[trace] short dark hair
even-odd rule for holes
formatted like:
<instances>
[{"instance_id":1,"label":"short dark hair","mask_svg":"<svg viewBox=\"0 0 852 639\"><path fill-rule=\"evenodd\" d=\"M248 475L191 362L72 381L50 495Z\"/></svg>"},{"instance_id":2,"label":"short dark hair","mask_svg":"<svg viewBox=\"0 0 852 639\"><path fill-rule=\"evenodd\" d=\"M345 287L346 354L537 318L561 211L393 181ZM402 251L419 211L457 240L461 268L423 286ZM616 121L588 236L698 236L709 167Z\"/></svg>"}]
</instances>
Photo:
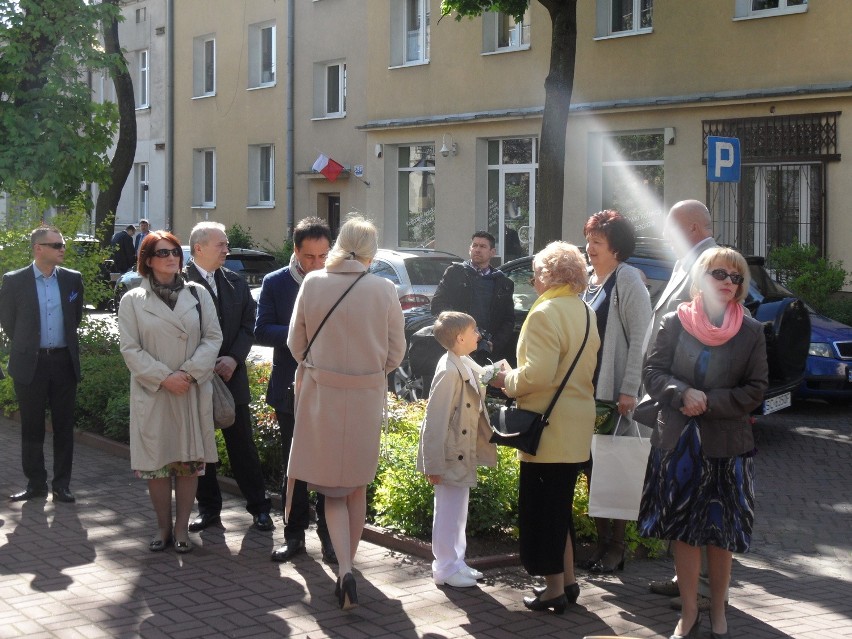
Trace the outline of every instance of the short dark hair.
<instances>
[{"instance_id":1,"label":"short dark hair","mask_svg":"<svg viewBox=\"0 0 852 639\"><path fill-rule=\"evenodd\" d=\"M181 244L177 237L168 231L153 231L148 233L142 241L139 251L137 270L141 276L146 277L152 272L146 261L152 257L156 248L156 244L161 240L165 240L171 243L175 247L181 249ZM183 251L181 251L180 259L180 270L183 270Z\"/></svg>"},{"instance_id":2,"label":"short dark hair","mask_svg":"<svg viewBox=\"0 0 852 639\"><path fill-rule=\"evenodd\" d=\"M584 226L583 233L586 237L591 234L603 235L606 239L610 248L615 254L617 261L623 262L633 255L636 243L634 227L630 221L614 210L604 210L594 214L589 218Z\"/></svg>"},{"instance_id":3,"label":"short dark hair","mask_svg":"<svg viewBox=\"0 0 852 639\"><path fill-rule=\"evenodd\" d=\"M488 232L484 230L480 230L471 235L471 242L476 238L483 238L489 240L490 248L493 249L496 247L496 240L494 236Z\"/></svg>"},{"instance_id":4,"label":"short dark hair","mask_svg":"<svg viewBox=\"0 0 852 639\"><path fill-rule=\"evenodd\" d=\"M303 241L306 239L317 239L326 238L330 246L333 242L332 232L326 221L317 217L308 217L299 221L294 228L293 237L294 246L300 249Z\"/></svg>"},{"instance_id":5,"label":"short dark hair","mask_svg":"<svg viewBox=\"0 0 852 639\"><path fill-rule=\"evenodd\" d=\"M127 231L134 231L136 230L134 225L130 224L124 229Z\"/></svg>"}]
</instances>

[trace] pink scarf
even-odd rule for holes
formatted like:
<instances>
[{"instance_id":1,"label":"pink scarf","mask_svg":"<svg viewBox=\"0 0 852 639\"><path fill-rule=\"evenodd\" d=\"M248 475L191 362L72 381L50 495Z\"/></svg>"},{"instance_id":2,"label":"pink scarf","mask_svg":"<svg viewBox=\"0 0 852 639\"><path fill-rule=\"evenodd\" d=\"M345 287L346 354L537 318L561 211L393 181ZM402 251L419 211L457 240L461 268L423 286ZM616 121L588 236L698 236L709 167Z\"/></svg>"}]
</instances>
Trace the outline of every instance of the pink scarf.
<instances>
[{"instance_id":1,"label":"pink scarf","mask_svg":"<svg viewBox=\"0 0 852 639\"><path fill-rule=\"evenodd\" d=\"M703 344L707 346L718 346L725 343L738 333L742 324L744 313L742 305L735 301L729 302L725 310L723 324L719 327L712 324L704 310L702 297L699 293L691 302L680 303L677 310L679 318L684 329Z\"/></svg>"}]
</instances>

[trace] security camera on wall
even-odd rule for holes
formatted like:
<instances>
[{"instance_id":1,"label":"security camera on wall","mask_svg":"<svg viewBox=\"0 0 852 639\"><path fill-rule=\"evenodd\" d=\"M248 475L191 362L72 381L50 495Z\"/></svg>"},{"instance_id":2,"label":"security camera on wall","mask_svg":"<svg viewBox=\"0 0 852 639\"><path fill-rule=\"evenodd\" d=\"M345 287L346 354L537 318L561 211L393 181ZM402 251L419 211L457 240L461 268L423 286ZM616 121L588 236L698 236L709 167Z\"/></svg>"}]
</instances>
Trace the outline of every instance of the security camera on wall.
<instances>
[{"instance_id":1,"label":"security camera on wall","mask_svg":"<svg viewBox=\"0 0 852 639\"><path fill-rule=\"evenodd\" d=\"M381 144L375 144L375 155L378 159L382 158L383 152L383 148Z\"/></svg>"}]
</instances>

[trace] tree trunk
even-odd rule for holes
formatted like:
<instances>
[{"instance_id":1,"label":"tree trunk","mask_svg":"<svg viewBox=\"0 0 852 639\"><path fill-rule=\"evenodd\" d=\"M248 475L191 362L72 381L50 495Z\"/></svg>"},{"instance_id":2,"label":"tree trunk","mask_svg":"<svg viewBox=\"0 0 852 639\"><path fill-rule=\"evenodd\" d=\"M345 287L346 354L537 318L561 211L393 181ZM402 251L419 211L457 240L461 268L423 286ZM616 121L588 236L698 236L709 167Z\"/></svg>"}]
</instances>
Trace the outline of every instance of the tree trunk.
<instances>
[{"instance_id":1,"label":"tree trunk","mask_svg":"<svg viewBox=\"0 0 852 639\"><path fill-rule=\"evenodd\" d=\"M536 252L552 241L562 239L562 232L565 167L566 131L574 80L576 53L577 25L576 12L577 0L539 0L549 11L552 23L552 36L549 72L545 82L545 101L540 140L534 246Z\"/></svg>"},{"instance_id":2,"label":"tree trunk","mask_svg":"<svg viewBox=\"0 0 852 639\"><path fill-rule=\"evenodd\" d=\"M106 53L122 56L122 63L113 68L112 74L119 114L119 133L114 155L110 164L110 184L103 185L98 195L95 213L95 228L102 243L108 243L113 234L112 228L104 228L109 220L113 223L123 188L133 166L137 142L137 133L135 109L135 100L132 80L123 57L119 41L117 19L113 19L104 24L103 34ZM111 4L119 6L119 0L104 0Z\"/></svg>"}]
</instances>

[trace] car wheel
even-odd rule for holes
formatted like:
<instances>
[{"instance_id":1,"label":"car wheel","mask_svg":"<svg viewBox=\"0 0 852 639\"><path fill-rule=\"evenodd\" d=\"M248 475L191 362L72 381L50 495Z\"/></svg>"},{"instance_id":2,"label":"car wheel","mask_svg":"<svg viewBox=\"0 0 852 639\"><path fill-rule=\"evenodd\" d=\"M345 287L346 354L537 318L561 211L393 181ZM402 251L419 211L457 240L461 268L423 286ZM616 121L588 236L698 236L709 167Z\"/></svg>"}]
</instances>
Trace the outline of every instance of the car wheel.
<instances>
[{"instance_id":1,"label":"car wheel","mask_svg":"<svg viewBox=\"0 0 852 639\"><path fill-rule=\"evenodd\" d=\"M422 377L414 377L412 373L409 361L405 359L402 364L389 375L389 390L399 397L407 401L414 401L425 398L423 382Z\"/></svg>"}]
</instances>

